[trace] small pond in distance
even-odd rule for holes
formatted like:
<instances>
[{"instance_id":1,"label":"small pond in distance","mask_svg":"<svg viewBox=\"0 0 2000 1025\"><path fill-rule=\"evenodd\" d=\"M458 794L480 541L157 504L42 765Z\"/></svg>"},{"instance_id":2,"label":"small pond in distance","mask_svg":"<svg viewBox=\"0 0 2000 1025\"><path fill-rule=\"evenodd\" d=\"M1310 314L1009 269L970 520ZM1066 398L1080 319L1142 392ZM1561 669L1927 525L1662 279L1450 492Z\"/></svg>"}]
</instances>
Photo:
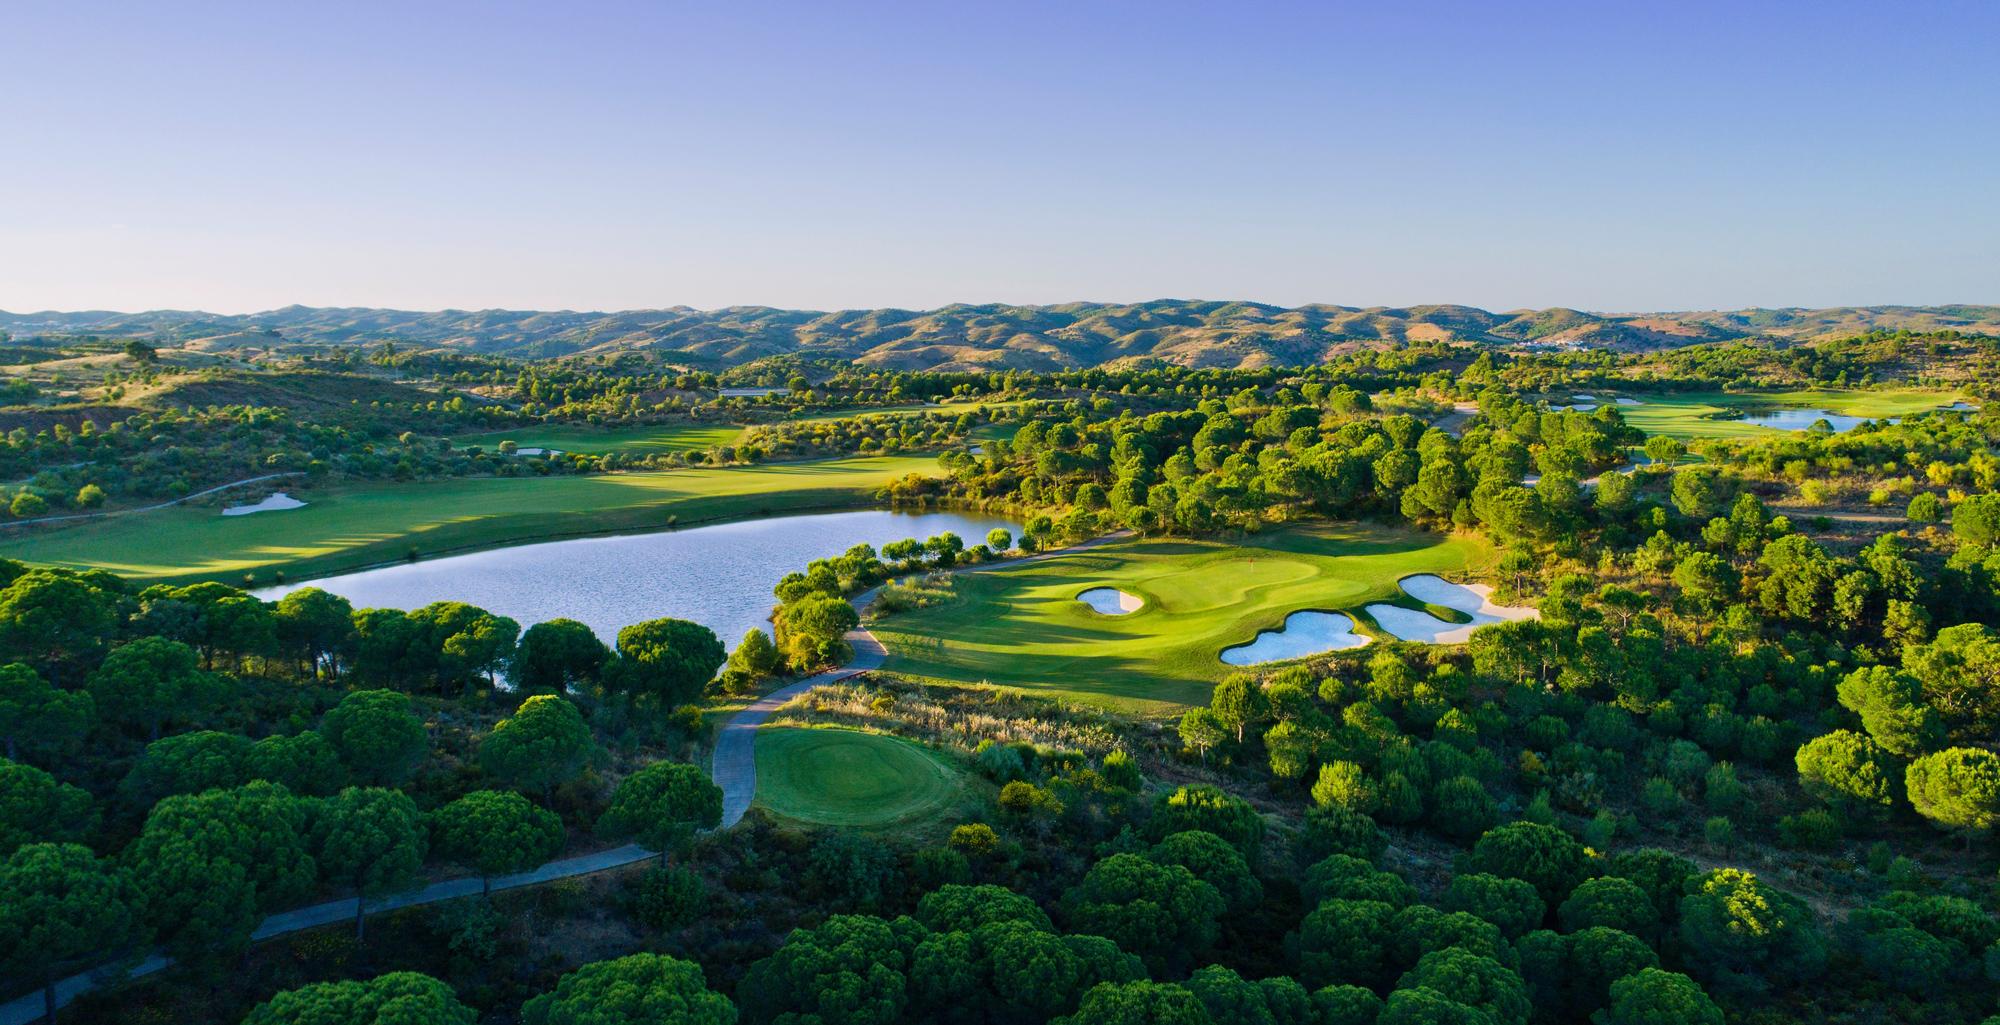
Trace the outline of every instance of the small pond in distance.
<instances>
[{"instance_id":1,"label":"small pond in distance","mask_svg":"<svg viewBox=\"0 0 2000 1025\"><path fill-rule=\"evenodd\" d=\"M991 515L942 512L915 514L884 509L756 519L674 531L545 542L434 559L258 590L256 595L269 601L306 586L318 587L349 599L357 609L382 606L410 610L441 599L463 601L516 620L523 628L558 617L581 620L610 645L621 627L652 618L676 617L708 625L731 649L751 627L769 629L768 617L775 603L773 588L786 573L803 570L811 560L838 555L860 542L880 546L896 540L956 532L969 547L982 543L990 529L1002 527L1018 536L1021 525Z\"/></svg>"},{"instance_id":2,"label":"small pond in distance","mask_svg":"<svg viewBox=\"0 0 2000 1025\"><path fill-rule=\"evenodd\" d=\"M1369 644L1369 637L1355 632L1355 621L1345 614L1308 610L1288 614L1281 629L1263 631L1250 643L1225 649L1220 653L1220 660L1227 665L1242 666L1298 658L1330 651L1358 648Z\"/></svg>"},{"instance_id":3,"label":"small pond in distance","mask_svg":"<svg viewBox=\"0 0 2000 1025\"><path fill-rule=\"evenodd\" d=\"M1888 423L1897 423L1899 418L1876 418L1853 416L1834 413L1824 409L1787 409L1741 417L1742 422L1783 431L1796 431L1809 429L1818 420L1825 419L1836 433L1844 433L1872 420L1878 419Z\"/></svg>"}]
</instances>

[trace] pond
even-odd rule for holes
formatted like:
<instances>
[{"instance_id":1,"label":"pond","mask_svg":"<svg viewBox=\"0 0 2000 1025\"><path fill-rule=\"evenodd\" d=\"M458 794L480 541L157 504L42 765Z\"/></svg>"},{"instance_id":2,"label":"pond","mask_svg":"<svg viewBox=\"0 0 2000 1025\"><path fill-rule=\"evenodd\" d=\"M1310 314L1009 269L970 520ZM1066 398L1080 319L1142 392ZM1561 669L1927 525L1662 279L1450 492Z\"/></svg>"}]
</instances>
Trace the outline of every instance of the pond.
<instances>
[{"instance_id":1,"label":"pond","mask_svg":"<svg viewBox=\"0 0 2000 1025\"><path fill-rule=\"evenodd\" d=\"M1835 433L1843 433L1876 419L1886 423L1897 423L1899 418L1873 418L1837 414L1825 409L1810 408L1806 409L1783 409L1765 413L1743 416L1740 421L1754 425L1784 431L1796 431L1809 429L1815 422L1824 419L1830 424Z\"/></svg>"},{"instance_id":2,"label":"pond","mask_svg":"<svg viewBox=\"0 0 2000 1025\"><path fill-rule=\"evenodd\" d=\"M1331 651L1359 648L1369 643L1369 637L1355 632L1355 621L1345 614L1306 610L1289 614L1280 629L1260 632L1252 642L1223 650L1219 657L1224 664L1239 666L1293 659Z\"/></svg>"},{"instance_id":3,"label":"pond","mask_svg":"<svg viewBox=\"0 0 2000 1025\"><path fill-rule=\"evenodd\" d=\"M753 627L768 630L774 587L786 573L803 570L811 560L838 555L853 546L956 533L972 548L997 526L1019 536L1020 524L986 514L868 510L759 519L665 532L576 539L518 546L380 568L256 591L266 601L310 585L348 598L356 608L390 607L408 610L439 600L463 601L516 620L523 627L560 617L582 621L610 645L621 627L652 618L677 617L708 625L731 648Z\"/></svg>"}]
</instances>

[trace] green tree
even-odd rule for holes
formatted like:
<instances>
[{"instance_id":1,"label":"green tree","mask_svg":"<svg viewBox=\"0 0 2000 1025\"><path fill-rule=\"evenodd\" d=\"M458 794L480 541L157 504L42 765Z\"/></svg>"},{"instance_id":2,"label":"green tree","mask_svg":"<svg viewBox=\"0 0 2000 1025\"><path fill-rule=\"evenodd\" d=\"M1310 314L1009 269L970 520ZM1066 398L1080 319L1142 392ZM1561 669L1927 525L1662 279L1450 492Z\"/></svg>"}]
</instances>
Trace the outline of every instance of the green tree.
<instances>
[{"instance_id":1,"label":"green tree","mask_svg":"<svg viewBox=\"0 0 2000 1025\"><path fill-rule=\"evenodd\" d=\"M630 695L652 699L662 707L671 708L697 700L725 661L724 647L709 628L685 620L662 618L629 625L618 632L617 647L622 660L617 687Z\"/></svg>"},{"instance_id":2,"label":"green tree","mask_svg":"<svg viewBox=\"0 0 2000 1025\"><path fill-rule=\"evenodd\" d=\"M318 878L307 840L308 804L274 784L258 782L232 789L168 797L156 804L126 855L148 919L178 959L213 956L242 950L263 914L298 902L310 894Z\"/></svg>"},{"instance_id":3,"label":"green tree","mask_svg":"<svg viewBox=\"0 0 2000 1025\"><path fill-rule=\"evenodd\" d=\"M970 932L984 925L997 922L1022 922L1042 931L1051 931L1053 927L1048 917L1033 900L1000 886L989 884L972 885L949 884L924 896L919 902L915 918L933 932Z\"/></svg>"},{"instance_id":4,"label":"green tree","mask_svg":"<svg viewBox=\"0 0 2000 1025\"><path fill-rule=\"evenodd\" d=\"M558 618L531 626L522 636L514 654L511 677L516 686L527 691L563 694L575 687L598 678L612 654L588 626L572 619Z\"/></svg>"},{"instance_id":5,"label":"green tree","mask_svg":"<svg viewBox=\"0 0 2000 1025\"><path fill-rule=\"evenodd\" d=\"M987 548L996 553L1003 553L1011 549L1013 545L1012 533L1003 528L993 528L987 535L986 540Z\"/></svg>"},{"instance_id":6,"label":"green tree","mask_svg":"<svg viewBox=\"0 0 2000 1025\"><path fill-rule=\"evenodd\" d=\"M1216 1025L1215 1020L1192 992L1180 985L1142 981L1103 983L1087 991L1074 1014L1053 1020L1050 1025Z\"/></svg>"},{"instance_id":7,"label":"green tree","mask_svg":"<svg viewBox=\"0 0 2000 1025\"><path fill-rule=\"evenodd\" d=\"M86 847L75 844L41 843L20 847L0 861L0 962L10 975L42 984L46 1022L56 1022L56 984L59 979L143 944L144 932L133 907L135 895L126 876L103 863Z\"/></svg>"},{"instance_id":8,"label":"green tree","mask_svg":"<svg viewBox=\"0 0 2000 1025\"><path fill-rule=\"evenodd\" d=\"M477 1012L460 1002L449 985L429 976L413 972L395 972L364 980L348 980L314 983L280 993L252 1010L241 1025L443 1025L475 1025Z\"/></svg>"},{"instance_id":9,"label":"green tree","mask_svg":"<svg viewBox=\"0 0 2000 1025\"><path fill-rule=\"evenodd\" d=\"M429 738L423 722L412 711L408 696L390 689L351 692L323 717L319 730L355 777L370 784L394 785L407 780L429 754Z\"/></svg>"},{"instance_id":10,"label":"green tree","mask_svg":"<svg viewBox=\"0 0 2000 1025\"><path fill-rule=\"evenodd\" d=\"M1546 907L1534 887L1526 881L1479 873L1456 875L1451 881L1439 905L1443 910L1467 912L1496 926L1505 937L1516 938L1539 926L1546 914Z\"/></svg>"},{"instance_id":11,"label":"green tree","mask_svg":"<svg viewBox=\"0 0 2000 1025\"><path fill-rule=\"evenodd\" d=\"M738 1012L727 998L709 990L700 965L671 956L643 953L588 964L563 976L553 991L530 999L522 1008L522 1025L734 1025Z\"/></svg>"},{"instance_id":12,"label":"green tree","mask_svg":"<svg viewBox=\"0 0 2000 1025\"><path fill-rule=\"evenodd\" d=\"M1223 897L1227 911L1238 913L1254 909L1263 900L1263 887L1237 849L1219 837L1203 831L1187 831L1167 836L1146 853L1148 860L1164 865L1177 865L1188 870L1198 879L1213 886Z\"/></svg>"},{"instance_id":13,"label":"green tree","mask_svg":"<svg viewBox=\"0 0 2000 1025\"><path fill-rule=\"evenodd\" d=\"M154 636L140 637L113 650L90 678L89 685L98 710L104 718L157 740L165 724L199 719L222 703L230 689L223 680L200 669L196 652L186 644Z\"/></svg>"},{"instance_id":14,"label":"green tree","mask_svg":"<svg viewBox=\"0 0 2000 1025\"><path fill-rule=\"evenodd\" d=\"M279 648L315 675L337 676L342 662L352 655L356 633L351 602L344 598L313 586L286 594L273 606L274 632Z\"/></svg>"},{"instance_id":15,"label":"green tree","mask_svg":"<svg viewBox=\"0 0 2000 1025\"><path fill-rule=\"evenodd\" d=\"M0 592L0 652L7 652L9 659L29 662L44 671L64 669L69 662L88 663L117 632L119 620L115 597L77 576L58 570L31 570L13 578ZM55 674L60 681L72 679L68 675Z\"/></svg>"},{"instance_id":16,"label":"green tree","mask_svg":"<svg viewBox=\"0 0 2000 1025\"><path fill-rule=\"evenodd\" d=\"M1893 806L1896 796L1896 781L1890 754L1868 736L1849 730L1836 730L1806 742L1794 755L1801 786L1808 794L1847 813L1882 816Z\"/></svg>"},{"instance_id":17,"label":"green tree","mask_svg":"<svg viewBox=\"0 0 2000 1025\"><path fill-rule=\"evenodd\" d=\"M245 755L245 773L249 779L271 781L303 796L327 796L343 788L347 772L331 743L319 732L309 731L291 736L275 735L263 738L250 745Z\"/></svg>"},{"instance_id":18,"label":"green tree","mask_svg":"<svg viewBox=\"0 0 2000 1025\"><path fill-rule=\"evenodd\" d=\"M1237 743L1243 742L1247 729L1260 723L1268 717L1270 710L1269 702L1256 678L1248 674L1231 674L1217 685L1212 693L1210 707L1224 728L1234 733Z\"/></svg>"},{"instance_id":19,"label":"green tree","mask_svg":"<svg viewBox=\"0 0 2000 1025\"><path fill-rule=\"evenodd\" d=\"M1185 713L1179 722L1178 733L1184 745L1195 750L1204 762L1209 749L1225 741L1228 735L1228 726L1211 708L1195 707Z\"/></svg>"},{"instance_id":20,"label":"green tree","mask_svg":"<svg viewBox=\"0 0 2000 1025\"><path fill-rule=\"evenodd\" d=\"M1912 676L1883 666L1857 668L1837 685L1838 702L1859 716L1867 733L1887 751L1906 758L1920 755L1941 743L1944 737L1944 726L1936 711L1925 703L1920 684Z\"/></svg>"},{"instance_id":21,"label":"green tree","mask_svg":"<svg viewBox=\"0 0 2000 1025\"><path fill-rule=\"evenodd\" d=\"M482 879L482 893L490 898L492 876L527 871L547 862L560 851L566 839L561 821L555 813L537 806L515 792L489 791L472 792L439 808L432 816L437 851L447 858L477 871Z\"/></svg>"},{"instance_id":22,"label":"green tree","mask_svg":"<svg viewBox=\"0 0 2000 1025\"><path fill-rule=\"evenodd\" d=\"M1584 880L1559 907L1558 916L1565 930L1575 932L1594 927L1607 927L1640 936L1650 935L1658 925L1658 913L1646 891L1633 881L1613 876Z\"/></svg>"},{"instance_id":23,"label":"green tree","mask_svg":"<svg viewBox=\"0 0 2000 1025\"><path fill-rule=\"evenodd\" d=\"M1720 1009L1693 980L1684 975L1655 968L1647 968L1612 983L1610 991L1610 1004L1602 1016L1602 1025L1723 1025L1724 1017Z\"/></svg>"},{"instance_id":24,"label":"green tree","mask_svg":"<svg viewBox=\"0 0 2000 1025\"><path fill-rule=\"evenodd\" d=\"M685 763L661 761L649 765L620 782L596 827L608 837L632 840L659 851L664 866L671 854L687 843L697 830L715 828L721 821L722 792L699 767Z\"/></svg>"},{"instance_id":25,"label":"green tree","mask_svg":"<svg viewBox=\"0 0 2000 1025\"><path fill-rule=\"evenodd\" d=\"M1192 830L1209 832L1226 840L1238 849L1253 868L1257 865L1265 829L1264 819L1249 802L1213 786L1190 785L1156 796L1147 826L1149 837L1156 841L1174 833Z\"/></svg>"},{"instance_id":26,"label":"green tree","mask_svg":"<svg viewBox=\"0 0 2000 1025\"><path fill-rule=\"evenodd\" d=\"M1968 497L1957 505L1952 513L1952 531L1967 544L1982 547L1992 546L1996 539L2000 539L2000 494L1982 494Z\"/></svg>"},{"instance_id":27,"label":"green tree","mask_svg":"<svg viewBox=\"0 0 2000 1025\"><path fill-rule=\"evenodd\" d=\"M903 1020L910 998L906 975L911 951L921 936L921 928L906 919L893 923L866 916L833 915L814 929L795 929L775 953L751 966L737 989L745 1018L754 1025L807 1025L895 1025Z\"/></svg>"},{"instance_id":28,"label":"green tree","mask_svg":"<svg viewBox=\"0 0 2000 1025\"><path fill-rule=\"evenodd\" d=\"M555 694L541 694L528 697L511 716L500 721L479 743L479 760L484 771L510 786L549 793L557 785L577 778L596 749L589 727L573 703Z\"/></svg>"},{"instance_id":29,"label":"green tree","mask_svg":"<svg viewBox=\"0 0 2000 1025\"><path fill-rule=\"evenodd\" d=\"M96 717L95 703L89 694L64 691L51 686L29 666L18 662L0 665L0 742L8 759L44 758L72 747L88 732Z\"/></svg>"},{"instance_id":30,"label":"green tree","mask_svg":"<svg viewBox=\"0 0 2000 1025\"><path fill-rule=\"evenodd\" d=\"M315 817L313 840L319 866L325 877L355 891L357 896L355 923L357 941L365 936L365 910L368 900L408 888L419 879L428 847L427 824L413 800L403 792L381 788L349 788L321 803Z\"/></svg>"},{"instance_id":31,"label":"green tree","mask_svg":"<svg viewBox=\"0 0 2000 1025\"><path fill-rule=\"evenodd\" d=\"M1689 891L1680 904L1679 935L1690 966L1717 983L1752 991L1794 983L1817 975L1824 966L1825 950L1810 909L1796 898L1763 884L1754 874L1740 869L1724 868L1710 871L1689 884Z\"/></svg>"},{"instance_id":32,"label":"green tree","mask_svg":"<svg viewBox=\"0 0 2000 1025\"><path fill-rule=\"evenodd\" d=\"M1115 854L1098 862L1063 898L1063 909L1076 931L1102 936L1143 958L1155 971L1184 970L1190 960L1202 956L1218 937L1218 920L1226 905L1217 889L1179 865L1161 865L1132 854Z\"/></svg>"},{"instance_id":33,"label":"green tree","mask_svg":"<svg viewBox=\"0 0 2000 1025\"><path fill-rule=\"evenodd\" d=\"M1586 873L1587 853L1581 844L1560 829L1532 822L1518 821L1497 827L1484 834L1462 860L1461 871L1487 874L1523 880L1533 885L1545 903L1553 905L1569 894Z\"/></svg>"},{"instance_id":34,"label":"green tree","mask_svg":"<svg viewBox=\"0 0 2000 1025\"><path fill-rule=\"evenodd\" d=\"M1297 939L1301 981L1310 986L1345 984L1379 988L1390 981L1390 947L1393 937L1394 906L1379 901L1334 899L1323 902L1301 922Z\"/></svg>"},{"instance_id":35,"label":"green tree","mask_svg":"<svg viewBox=\"0 0 2000 1025\"><path fill-rule=\"evenodd\" d=\"M1427 989L1453 1001L1482 1010L1498 1025L1527 1025L1531 1010L1525 984L1515 972L1493 958L1459 948L1448 948L1425 953L1397 983L1397 990Z\"/></svg>"},{"instance_id":36,"label":"green tree","mask_svg":"<svg viewBox=\"0 0 2000 1025\"><path fill-rule=\"evenodd\" d=\"M1909 799L1918 812L1941 828L1963 832L1969 845L1973 834L1991 830L2000 820L2000 756L1981 748L1949 748L1914 760L1905 772L1905 785Z\"/></svg>"},{"instance_id":37,"label":"green tree","mask_svg":"<svg viewBox=\"0 0 2000 1025\"><path fill-rule=\"evenodd\" d=\"M246 761L251 742L241 736L217 731L196 731L166 737L150 743L119 787L123 796L134 808L146 808L165 796L238 786L246 781Z\"/></svg>"},{"instance_id":38,"label":"green tree","mask_svg":"<svg viewBox=\"0 0 2000 1025\"><path fill-rule=\"evenodd\" d=\"M96 829L98 815L88 792L60 782L44 770L0 759L0 858L25 845L40 842L67 843L80 841Z\"/></svg>"}]
</instances>

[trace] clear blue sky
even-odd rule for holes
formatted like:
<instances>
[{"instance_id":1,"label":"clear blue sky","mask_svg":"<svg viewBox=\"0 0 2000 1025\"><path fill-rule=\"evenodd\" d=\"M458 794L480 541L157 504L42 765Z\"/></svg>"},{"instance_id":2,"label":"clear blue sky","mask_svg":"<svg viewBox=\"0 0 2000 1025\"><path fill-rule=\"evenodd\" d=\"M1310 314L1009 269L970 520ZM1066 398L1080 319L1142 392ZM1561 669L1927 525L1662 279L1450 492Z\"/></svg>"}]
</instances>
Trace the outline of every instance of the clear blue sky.
<instances>
[{"instance_id":1,"label":"clear blue sky","mask_svg":"<svg viewBox=\"0 0 2000 1025\"><path fill-rule=\"evenodd\" d=\"M2000 300L2000 3L1110 3L710 4L265 3L9 3L0 21L0 310L187 307L238 313L287 304L600 309L748 304L825 308L1180 297L1367 305L1436 302L1619 310Z\"/></svg>"}]
</instances>

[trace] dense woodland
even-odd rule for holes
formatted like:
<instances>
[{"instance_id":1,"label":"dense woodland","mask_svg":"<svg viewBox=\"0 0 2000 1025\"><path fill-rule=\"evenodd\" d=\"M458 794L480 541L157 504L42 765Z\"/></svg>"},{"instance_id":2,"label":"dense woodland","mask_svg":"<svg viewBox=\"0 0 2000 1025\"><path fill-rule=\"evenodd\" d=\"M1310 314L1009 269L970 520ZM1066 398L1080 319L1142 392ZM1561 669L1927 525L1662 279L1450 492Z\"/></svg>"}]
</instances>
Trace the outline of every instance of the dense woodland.
<instances>
[{"instance_id":1,"label":"dense woodland","mask_svg":"<svg viewBox=\"0 0 2000 1025\"><path fill-rule=\"evenodd\" d=\"M858 548L773 581L774 620L734 649L669 609L605 642L571 620L525 625L462 603L366 610L311 587L269 604L221 582L170 587L11 562L0 571L0 996L31 993L75 972L160 949L179 963L156 977L88 994L65 1013L80 1021L634 1023L1471 1025L1986 1021L2000 1014L2000 752L2000 414L1937 410L1890 423L1688 443L1638 431L1615 403L1557 410L1571 394L1978 382L1994 370L1992 342L1962 335L1877 332L1801 347L1723 343L1650 354L1509 352L1442 341L1347 353L1302 368L1190 369L1157 363L1051 372L907 373L785 356L716 372L635 355L560 363L398 346L194 367L147 345L76 339L76 352L103 350L89 382L23 374L0 457L16 519L155 501L258 471L381 482L482 474L605 473L855 454L938 452L936 468L887 487L884 502L1008 510L1026 531ZM1307 519L1358 519L1481 534L1500 548L1496 583L1542 618L1488 627L1462 647L1385 644L1225 678L1207 705L1160 723L1010 693L873 674L815 694L807 720L866 723L933 745L978 775L980 800L934 828L881 832L807 828L760 814L719 833L720 793L701 766L730 701L846 658L854 595L887 581L877 614L948 596L952 568L1126 531L1228 540ZM373 901L454 874L489 879L628 841L662 852L658 864L357 918L351 925L252 943L265 915L356 893ZM451 436L518 424L634 425L743 423L731 451L532 459L450 443ZM299 374L338 379L344 400L283 400Z\"/></svg>"}]
</instances>

